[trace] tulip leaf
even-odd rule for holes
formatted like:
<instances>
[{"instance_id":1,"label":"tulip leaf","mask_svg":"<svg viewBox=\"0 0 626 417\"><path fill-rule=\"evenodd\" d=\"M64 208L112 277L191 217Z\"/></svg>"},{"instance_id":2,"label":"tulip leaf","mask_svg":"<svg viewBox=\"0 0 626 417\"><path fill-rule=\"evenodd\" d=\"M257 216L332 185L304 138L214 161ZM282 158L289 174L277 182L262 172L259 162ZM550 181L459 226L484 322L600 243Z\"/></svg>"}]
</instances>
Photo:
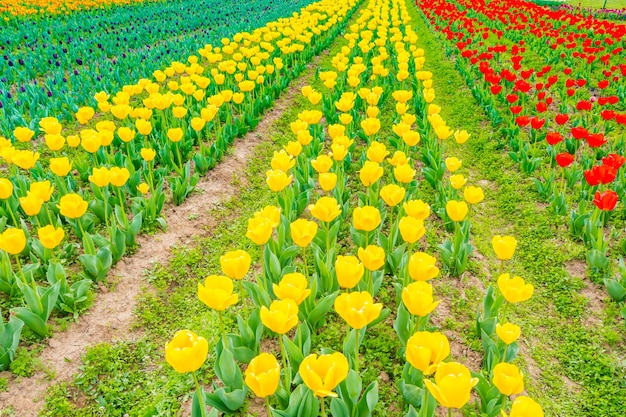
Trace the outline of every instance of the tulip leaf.
<instances>
[{"instance_id":1,"label":"tulip leaf","mask_svg":"<svg viewBox=\"0 0 626 417\"><path fill-rule=\"evenodd\" d=\"M422 399L424 389L414 385L406 383L405 380L400 380L399 385L400 392L402 392L404 399L407 403L419 408L422 402L421 397Z\"/></svg>"},{"instance_id":2,"label":"tulip leaf","mask_svg":"<svg viewBox=\"0 0 626 417\"><path fill-rule=\"evenodd\" d=\"M248 293L251 297L255 305L259 308L263 306L269 307L270 303L270 299L268 293L262 289L259 285L253 282L247 281L243 281L242 284Z\"/></svg>"},{"instance_id":3,"label":"tulip leaf","mask_svg":"<svg viewBox=\"0 0 626 417\"><path fill-rule=\"evenodd\" d=\"M410 331L410 320L411 316L406 308L403 303L400 303L398 307L396 319L393 326L399 338L402 345L405 346L410 336L411 336Z\"/></svg>"},{"instance_id":4,"label":"tulip leaf","mask_svg":"<svg viewBox=\"0 0 626 417\"><path fill-rule=\"evenodd\" d=\"M23 321L25 325L29 328L35 333L42 338L49 335L49 331L45 321L43 321L41 317L34 313L26 307L15 307L12 311L16 317Z\"/></svg>"},{"instance_id":5,"label":"tulip leaf","mask_svg":"<svg viewBox=\"0 0 626 417\"><path fill-rule=\"evenodd\" d=\"M621 283L616 280L612 279L605 279L604 282L608 292L611 297L615 300L619 302L626 300L626 289Z\"/></svg>"},{"instance_id":6,"label":"tulip leaf","mask_svg":"<svg viewBox=\"0 0 626 417\"><path fill-rule=\"evenodd\" d=\"M342 399L338 398L332 398L330 404L331 415L334 417L351 417L348 408L346 404Z\"/></svg>"},{"instance_id":7,"label":"tulip leaf","mask_svg":"<svg viewBox=\"0 0 626 417\"><path fill-rule=\"evenodd\" d=\"M379 399L378 390L378 381L373 381L365 390L361 399L358 404L358 417L366 417L371 416Z\"/></svg>"},{"instance_id":8,"label":"tulip leaf","mask_svg":"<svg viewBox=\"0 0 626 417\"><path fill-rule=\"evenodd\" d=\"M232 353L228 348L224 348L219 354L215 366L215 373L227 389L237 389L243 387L243 381L240 369L235 361Z\"/></svg>"},{"instance_id":9,"label":"tulip leaf","mask_svg":"<svg viewBox=\"0 0 626 417\"><path fill-rule=\"evenodd\" d=\"M306 319L307 323L308 323L313 331L317 330L321 325L326 315L331 309L333 305L335 298L338 296L339 292L335 292L324 297L319 300L316 305L314 309L311 311Z\"/></svg>"},{"instance_id":10,"label":"tulip leaf","mask_svg":"<svg viewBox=\"0 0 626 417\"><path fill-rule=\"evenodd\" d=\"M13 361L14 356L20 340L21 333L24 323L22 320L16 317L11 317L7 323L3 323L2 316L0 313L0 371L4 371L8 369L9 364Z\"/></svg>"},{"instance_id":11,"label":"tulip leaf","mask_svg":"<svg viewBox=\"0 0 626 417\"><path fill-rule=\"evenodd\" d=\"M380 315L367 326L367 328L371 328L382 322L388 317L391 312L392 311L388 308L383 308L381 311Z\"/></svg>"},{"instance_id":12,"label":"tulip leaf","mask_svg":"<svg viewBox=\"0 0 626 417\"><path fill-rule=\"evenodd\" d=\"M285 335L282 335L283 341L289 358L291 369L297 369L304 358L303 354L299 347L291 340Z\"/></svg>"}]
</instances>

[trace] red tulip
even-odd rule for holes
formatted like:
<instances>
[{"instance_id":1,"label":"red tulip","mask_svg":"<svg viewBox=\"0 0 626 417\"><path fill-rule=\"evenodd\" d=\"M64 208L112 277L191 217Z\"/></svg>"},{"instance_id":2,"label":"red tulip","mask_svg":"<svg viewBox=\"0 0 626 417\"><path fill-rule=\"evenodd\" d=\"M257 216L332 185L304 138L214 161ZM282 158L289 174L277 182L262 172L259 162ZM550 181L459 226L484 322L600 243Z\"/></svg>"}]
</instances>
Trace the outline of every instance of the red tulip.
<instances>
[{"instance_id":1,"label":"red tulip","mask_svg":"<svg viewBox=\"0 0 626 417\"><path fill-rule=\"evenodd\" d=\"M610 154L606 157L602 158L602 163L603 165L612 167L617 170L626 162L626 158L620 155L616 154Z\"/></svg>"},{"instance_id":2,"label":"red tulip","mask_svg":"<svg viewBox=\"0 0 626 417\"><path fill-rule=\"evenodd\" d=\"M558 125L562 125L566 123L569 119L569 116L566 114L558 114L555 116L555 120Z\"/></svg>"},{"instance_id":3,"label":"red tulip","mask_svg":"<svg viewBox=\"0 0 626 417\"><path fill-rule=\"evenodd\" d=\"M520 106L511 106L510 109L511 113L514 114L518 114L524 109Z\"/></svg>"},{"instance_id":4,"label":"red tulip","mask_svg":"<svg viewBox=\"0 0 626 417\"><path fill-rule=\"evenodd\" d=\"M520 127L524 127L528 125L531 121L531 119L527 116L518 116L515 120L516 124Z\"/></svg>"},{"instance_id":5,"label":"red tulip","mask_svg":"<svg viewBox=\"0 0 626 417\"><path fill-rule=\"evenodd\" d=\"M593 104L589 101L582 100L577 103L576 108L579 111L587 111L591 110L593 105L591 105Z\"/></svg>"},{"instance_id":6,"label":"red tulip","mask_svg":"<svg viewBox=\"0 0 626 417\"><path fill-rule=\"evenodd\" d=\"M609 81L607 80L603 80L598 83L598 88L600 89L604 89L608 87L609 85Z\"/></svg>"},{"instance_id":7,"label":"red tulip","mask_svg":"<svg viewBox=\"0 0 626 417\"><path fill-rule=\"evenodd\" d=\"M531 127L536 130L540 129L544 126L545 122L545 119L540 119L536 117L533 117L531 120Z\"/></svg>"},{"instance_id":8,"label":"red tulip","mask_svg":"<svg viewBox=\"0 0 626 417\"><path fill-rule=\"evenodd\" d=\"M518 100L518 96L515 94L510 94L506 96L507 101L512 104L513 103L514 103Z\"/></svg>"},{"instance_id":9,"label":"red tulip","mask_svg":"<svg viewBox=\"0 0 626 417\"><path fill-rule=\"evenodd\" d=\"M567 167L572 164L575 158L575 156L566 152L562 153L560 153L555 156L556 161L559 166L564 168Z\"/></svg>"},{"instance_id":10,"label":"red tulip","mask_svg":"<svg viewBox=\"0 0 626 417\"><path fill-rule=\"evenodd\" d=\"M612 211L615 207L618 201L618 197L617 193L611 190L604 191L606 192L600 193L598 190L595 194L593 201L594 205L603 211Z\"/></svg>"},{"instance_id":11,"label":"red tulip","mask_svg":"<svg viewBox=\"0 0 626 417\"><path fill-rule=\"evenodd\" d=\"M608 166L601 165L599 166L593 166L591 170L584 171L584 175L586 180L589 185L594 186L601 184L609 184L615 179L617 172L615 168Z\"/></svg>"},{"instance_id":12,"label":"red tulip","mask_svg":"<svg viewBox=\"0 0 626 417\"><path fill-rule=\"evenodd\" d=\"M547 111L547 104L544 102L538 102L536 106L536 110L538 113L542 113L546 111Z\"/></svg>"},{"instance_id":13,"label":"red tulip","mask_svg":"<svg viewBox=\"0 0 626 417\"><path fill-rule=\"evenodd\" d=\"M606 121L614 119L616 116L616 115L615 111L611 110L603 110L601 113L601 115L602 119Z\"/></svg>"},{"instance_id":14,"label":"red tulip","mask_svg":"<svg viewBox=\"0 0 626 417\"><path fill-rule=\"evenodd\" d=\"M586 139L586 140L590 147L594 148L598 148L605 144L607 141L602 133L599 133L595 134L589 134Z\"/></svg>"},{"instance_id":15,"label":"red tulip","mask_svg":"<svg viewBox=\"0 0 626 417\"><path fill-rule=\"evenodd\" d=\"M587 129L583 127L578 126L571 129L572 136L576 139L578 140L586 138L589 134Z\"/></svg>"},{"instance_id":16,"label":"red tulip","mask_svg":"<svg viewBox=\"0 0 626 417\"><path fill-rule=\"evenodd\" d=\"M563 140L563 138L560 133L556 132L548 132L546 136L546 140L549 144L553 146L557 144Z\"/></svg>"}]
</instances>

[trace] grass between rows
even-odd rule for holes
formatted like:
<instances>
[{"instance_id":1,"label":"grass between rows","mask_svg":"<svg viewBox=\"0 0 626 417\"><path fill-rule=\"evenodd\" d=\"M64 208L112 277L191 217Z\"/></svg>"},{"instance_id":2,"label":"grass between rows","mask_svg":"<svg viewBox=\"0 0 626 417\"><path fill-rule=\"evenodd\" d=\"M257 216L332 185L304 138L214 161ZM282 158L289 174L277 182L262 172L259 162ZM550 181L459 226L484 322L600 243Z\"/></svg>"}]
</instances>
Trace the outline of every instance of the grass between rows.
<instances>
[{"instance_id":1,"label":"grass between rows","mask_svg":"<svg viewBox=\"0 0 626 417\"><path fill-rule=\"evenodd\" d=\"M547 416L622 416L622 406L626 393L624 354L626 350L624 324L619 315L616 304L609 299L604 289L582 278L568 273L568 269L579 263L584 266L584 246L572 241L566 228L537 202L538 198L530 179L522 176L506 153L499 149L492 126L456 70L453 62L444 57L444 44L418 18L416 28L427 57L426 67L434 73L437 102L442 106L442 115L452 125L467 129L473 135L466 145L448 154L461 157L469 179L481 179L486 195L485 202L472 217L473 243L477 251L465 280L474 275L486 285L495 281L499 268L491 248L491 237L496 234L510 234L517 238L519 245L511 266L515 275L520 275L535 285L536 291L532 299L509 311L506 318L522 327L522 359L525 363L527 389L543 406ZM451 326L472 329L474 314L464 314L465 308L451 308ZM591 308L590 300L580 293L586 288L602 297L600 308ZM469 332L466 343L473 348L479 348L480 342L473 332ZM479 298L467 296L467 303L476 311L480 309ZM418 14L417 8L413 6L411 13Z\"/></svg>"}]
</instances>

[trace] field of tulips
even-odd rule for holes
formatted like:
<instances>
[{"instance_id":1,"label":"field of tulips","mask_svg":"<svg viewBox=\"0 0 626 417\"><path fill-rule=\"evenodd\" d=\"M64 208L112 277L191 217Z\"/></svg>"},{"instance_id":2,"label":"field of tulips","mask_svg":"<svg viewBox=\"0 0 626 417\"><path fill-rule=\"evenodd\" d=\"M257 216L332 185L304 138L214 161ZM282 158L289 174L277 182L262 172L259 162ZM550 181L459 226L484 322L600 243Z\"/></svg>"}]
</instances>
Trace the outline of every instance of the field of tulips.
<instances>
[{"instance_id":1,"label":"field of tulips","mask_svg":"<svg viewBox=\"0 0 626 417\"><path fill-rule=\"evenodd\" d=\"M457 68L463 74L474 95L494 124L500 126L502 144L523 173L534 177L539 200L546 202L551 213L564 219L571 232L572 238L583 242L588 249L586 258L591 276L600 282L604 281L611 296L618 302L626 302L626 281L622 257L626 252L626 237L622 231L626 214L623 203L626 197L623 166L626 124L624 43L626 39L626 25L542 8L528 2L491 2L487 5L466 1L451 2L433 0L418 3L430 24L450 41L447 54L457 53ZM612 277L619 262L620 268L618 278ZM621 313L626 318L626 304Z\"/></svg>"},{"instance_id":2,"label":"field of tulips","mask_svg":"<svg viewBox=\"0 0 626 417\"><path fill-rule=\"evenodd\" d=\"M0 416L28 415L16 402L2 403L4 390L14 397L11 385L38 372L54 380L31 416L154 416L397 417L470 416L475 417L620 416L626 388L623 362L626 310L626 239L626 180L623 172L626 114L625 99L624 24L547 9L523 1L353 0L217 2L109 0L105 1L65 0L46 5L38 1L0 3L6 25L0 36L4 60L0 62L0 161L0 369L0 401ZM122 259L133 257L139 234L159 234L177 220L175 206L185 205L200 181L224 181L208 175L251 135L267 136L246 163L245 172L232 172L235 195L205 214L208 232L198 231L192 243L171 248L171 256L143 272L146 286L133 313L132 337L84 347L79 372L70 380L57 380L36 357L70 321L80 321L102 288L110 292L111 268ZM585 284L554 273L554 265L586 259L588 279L603 283L613 300L587 304L568 287ZM279 98L288 102L276 119L263 120ZM597 312L603 320L584 321ZM559 351L546 338L558 340Z\"/></svg>"}]
</instances>

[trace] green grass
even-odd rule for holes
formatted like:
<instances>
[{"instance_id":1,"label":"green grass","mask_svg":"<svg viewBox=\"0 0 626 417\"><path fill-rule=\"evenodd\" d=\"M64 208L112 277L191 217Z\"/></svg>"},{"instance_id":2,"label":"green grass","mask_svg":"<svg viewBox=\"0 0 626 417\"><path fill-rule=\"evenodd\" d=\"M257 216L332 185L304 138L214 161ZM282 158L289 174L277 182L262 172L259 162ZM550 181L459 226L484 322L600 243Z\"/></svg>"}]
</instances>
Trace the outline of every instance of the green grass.
<instances>
[{"instance_id":1,"label":"green grass","mask_svg":"<svg viewBox=\"0 0 626 417\"><path fill-rule=\"evenodd\" d=\"M591 311L585 298L579 291L587 285L579 278L568 275L565 265L573 260L583 261L584 248L571 240L565 226L536 203L538 198L529 179L522 176L505 153L499 149L491 125L450 61L443 54L443 43L421 24L417 30L427 55L426 67L434 73L435 85L444 118L451 126L468 129L473 135L463 148L452 144L451 156L455 154L463 160L465 172L474 183L484 180L486 199L472 219L473 242L482 259L474 259L470 273L475 275L486 285L495 280L499 268L489 242L494 234L511 234L520 241L515 258L506 267L536 285L535 294L531 300L509 310L506 318L522 326L522 353L520 358L527 370L526 385L530 395L536 398L543 406L547 416L606 416L617 417L623 415L623 400L626 396L625 372L623 358L626 351L624 324L615 314L615 306L601 287L588 284L604 298L602 312ZM453 308L452 317L466 327L473 325L471 318L461 317Z\"/></svg>"},{"instance_id":2,"label":"green grass","mask_svg":"<svg viewBox=\"0 0 626 417\"><path fill-rule=\"evenodd\" d=\"M573 6L577 6L598 8L602 8L604 6L605 2L604 0L570 0L566 2ZM626 0L606 0L606 8L609 9L615 9L626 8Z\"/></svg>"}]
</instances>

